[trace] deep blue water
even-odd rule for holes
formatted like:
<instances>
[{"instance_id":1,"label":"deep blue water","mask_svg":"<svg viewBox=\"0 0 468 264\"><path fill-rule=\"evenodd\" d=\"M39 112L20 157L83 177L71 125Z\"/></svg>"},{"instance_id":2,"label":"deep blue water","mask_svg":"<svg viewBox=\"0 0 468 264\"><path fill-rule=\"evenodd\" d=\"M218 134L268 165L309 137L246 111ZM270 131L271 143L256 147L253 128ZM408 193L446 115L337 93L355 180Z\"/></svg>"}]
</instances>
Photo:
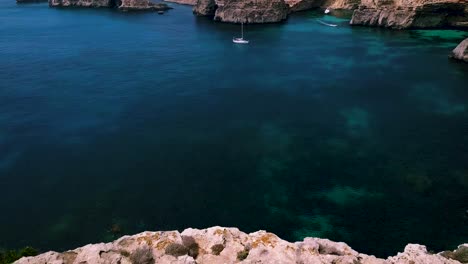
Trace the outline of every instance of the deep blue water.
<instances>
[{"instance_id":1,"label":"deep blue water","mask_svg":"<svg viewBox=\"0 0 468 264\"><path fill-rule=\"evenodd\" d=\"M421 243L436 251L452 248L468 239L468 220L465 212L468 208L468 66L448 60L447 55L468 33L459 31L396 31L348 26L347 21L311 11L293 15L285 24L246 26L246 37L252 42L244 47L231 44L231 38L239 33L239 26L218 23L192 16L190 7L174 5L175 9L163 15L151 13L130 14L101 9L49 9L47 4L17 5L11 0L0 0L0 248L14 248L29 245L44 250L61 250L145 230L183 229L187 227L236 226L245 231L265 229L289 240L318 236L346 242L358 251L383 256L401 251L406 243ZM335 28L317 24L317 18L340 25ZM114 224L122 229L121 235L108 232Z\"/></svg>"}]
</instances>

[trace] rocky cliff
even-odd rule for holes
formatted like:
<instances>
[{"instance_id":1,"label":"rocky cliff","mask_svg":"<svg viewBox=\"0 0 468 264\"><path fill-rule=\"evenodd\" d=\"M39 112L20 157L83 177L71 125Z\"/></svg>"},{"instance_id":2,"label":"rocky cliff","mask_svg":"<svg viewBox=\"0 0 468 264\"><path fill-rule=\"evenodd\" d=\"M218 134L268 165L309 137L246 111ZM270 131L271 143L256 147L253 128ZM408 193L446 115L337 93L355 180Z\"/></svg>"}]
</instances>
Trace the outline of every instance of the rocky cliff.
<instances>
[{"instance_id":1,"label":"rocky cliff","mask_svg":"<svg viewBox=\"0 0 468 264\"><path fill-rule=\"evenodd\" d=\"M193 6L197 4L197 0L163 0L167 2L171 2L179 4L187 5L191 5Z\"/></svg>"},{"instance_id":2,"label":"rocky cliff","mask_svg":"<svg viewBox=\"0 0 468 264\"><path fill-rule=\"evenodd\" d=\"M286 19L289 11L288 6L283 0L217 0L216 2L217 8L214 16L214 20L223 22L244 23L270 23L282 21Z\"/></svg>"},{"instance_id":3,"label":"rocky cliff","mask_svg":"<svg viewBox=\"0 0 468 264\"><path fill-rule=\"evenodd\" d=\"M451 58L463 61L468 63L468 38L467 38L464 40L453 50L451 55L450 56Z\"/></svg>"},{"instance_id":4,"label":"rocky cliff","mask_svg":"<svg viewBox=\"0 0 468 264\"><path fill-rule=\"evenodd\" d=\"M283 21L287 18L290 9L284 0L198 0L193 9L194 14L201 16L213 16L215 21L238 23L271 23Z\"/></svg>"},{"instance_id":5,"label":"rocky cliff","mask_svg":"<svg viewBox=\"0 0 468 264\"><path fill-rule=\"evenodd\" d=\"M217 6L215 0L197 0L197 2L193 9L193 13L196 15L201 16L214 16L216 11Z\"/></svg>"},{"instance_id":6,"label":"rocky cliff","mask_svg":"<svg viewBox=\"0 0 468 264\"><path fill-rule=\"evenodd\" d=\"M468 255L468 244L460 245L456 251L448 251L438 254L429 253L424 246L413 244L406 245L403 253L399 253L395 256L385 259L381 259L357 252L344 243L331 241L327 239L307 238L300 242L291 243L283 240L271 233L260 231L249 234L244 233L235 228L212 227L205 229L186 229L181 234L177 231L155 232L145 232L131 236L125 236L111 243L92 244L72 250L60 253L56 252L48 252L38 256L23 258L14 263L19 264L80 264L119 263L123 264L182 263L189 264L202 263L206 264L231 263L277 263L286 264L290 263L355 264L391 264L395 263L410 264L460 264Z\"/></svg>"},{"instance_id":7,"label":"rocky cliff","mask_svg":"<svg viewBox=\"0 0 468 264\"><path fill-rule=\"evenodd\" d=\"M400 29L413 28L432 28L455 27L468 27L468 0L385 0L381 1L377 0L362 0L359 8L354 11L352 19L350 23L354 25L377 26Z\"/></svg>"},{"instance_id":8,"label":"rocky cliff","mask_svg":"<svg viewBox=\"0 0 468 264\"><path fill-rule=\"evenodd\" d=\"M92 7L96 8L100 7L111 8L116 8L122 11L164 11L170 9L166 4L162 3L154 3L148 0L49 0L49 6L54 7Z\"/></svg>"}]
</instances>

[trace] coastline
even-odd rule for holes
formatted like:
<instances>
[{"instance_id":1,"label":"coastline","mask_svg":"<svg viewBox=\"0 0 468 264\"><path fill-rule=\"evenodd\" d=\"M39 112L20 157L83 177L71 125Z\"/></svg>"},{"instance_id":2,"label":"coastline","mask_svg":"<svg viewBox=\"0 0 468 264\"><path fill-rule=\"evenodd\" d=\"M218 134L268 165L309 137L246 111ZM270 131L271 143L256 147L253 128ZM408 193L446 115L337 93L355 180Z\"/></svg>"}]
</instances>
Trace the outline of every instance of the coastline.
<instances>
[{"instance_id":1,"label":"coastline","mask_svg":"<svg viewBox=\"0 0 468 264\"><path fill-rule=\"evenodd\" d=\"M91 244L61 253L50 251L34 257L24 257L13 263L18 264L29 264L52 263L56 264L101 263L144 264L157 263L204 263L208 264L215 263L330 263L390 264L398 263L407 264L429 263L434 264L458 264L463 263L468 255L468 244L463 244L453 251L447 251L435 254L428 252L425 246L416 244L408 244L402 252L390 257L383 259L357 252L343 242L334 242L327 239L307 237L302 241L292 243L283 240L274 234L263 231L259 231L247 234L236 228L228 228L216 226L205 229L186 229L182 232L174 231L144 232L130 236L124 236L110 243Z\"/></svg>"}]
</instances>

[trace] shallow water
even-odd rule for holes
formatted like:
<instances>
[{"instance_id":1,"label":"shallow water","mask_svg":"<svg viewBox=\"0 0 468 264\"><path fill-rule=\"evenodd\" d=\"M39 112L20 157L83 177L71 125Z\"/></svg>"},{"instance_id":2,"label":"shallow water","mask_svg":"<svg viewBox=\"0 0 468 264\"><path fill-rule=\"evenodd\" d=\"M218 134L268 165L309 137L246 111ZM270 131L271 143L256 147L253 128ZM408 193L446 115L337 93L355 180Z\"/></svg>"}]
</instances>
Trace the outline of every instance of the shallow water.
<instances>
[{"instance_id":1,"label":"shallow water","mask_svg":"<svg viewBox=\"0 0 468 264\"><path fill-rule=\"evenodd\" d=\"M448 249L467 241L468 177L468 66L447 59L447 55L468 33L460 31L395 31L347 26L347 20L310 12L295 14L284 24L246 26L246 37L252 42L244 47L231 44L231 38L239 33L239 26L215 23L192 15L189 7L177 5L166 14L126 14L103 9L49 9L47 4L17 5L12 1L0 0L0 247L12 248L30 245L43 250L61 250L145 230L164 230L217 225L236 226L245 231L265 229L289 240L318 236L346 242L357 250L380 256L394 254L409 242L426 244L433 251ZM328 27L316 22L317 18L339 27ZM117 224L122 230L121 235L109 232Z\"/></svg>"}]
</instances>

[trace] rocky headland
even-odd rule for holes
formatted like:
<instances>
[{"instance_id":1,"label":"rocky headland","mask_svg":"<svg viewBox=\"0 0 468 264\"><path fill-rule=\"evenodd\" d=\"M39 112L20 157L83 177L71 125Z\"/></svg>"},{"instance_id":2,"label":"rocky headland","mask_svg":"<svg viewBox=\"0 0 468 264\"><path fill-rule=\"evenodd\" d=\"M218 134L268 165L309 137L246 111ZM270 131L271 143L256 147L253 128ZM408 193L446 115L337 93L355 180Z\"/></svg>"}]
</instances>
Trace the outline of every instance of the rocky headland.
<instances>
[{"instance_id":1,"label":"rocky headland","mask_svg":"<svg viewBox=\"0 0 468 264\"><path fill-rule=\"evenodd\" d=\"M372 0L362 0L361 4L354 12L350 23L353 25L378 26L398 29L415 28L438 28L451 27L468 28L468 2L465 0L387 0L380 1Z\"/></svg>"},{"instance_id":2,"label":"rocky headland","mask_svg":"<svg viewBox=\"0 0 468 264\"><path fill-rule=\"evenodd\" d=\"M123 264L182 263L189 264L202 263L206 264L229 263L287 263L358 264L458 264L468 262L468 244L460 245L455 251L447 251L436 254L428 252L425 246L414 244L408 244L402 253L383 259L357 252L343 242L334 242L327 239L313 238L306 238L302 241L293 243L283 240L274 234L262 231L247 234L235 228L212 227L205 229L187 229L182 232L175 231L145 232L131 236L125 236L109 243L91 244L72 250L59 253L51 251L34 257L24 257L14 263L19 264L78 264L119 263Z\"/></svg>"},{"instance_id":3,"label":"rocky headland","mask_svg":"<svg viewBox=\"0 0 468 264\"><path fill-rule=\"evenodd\" d=\"M468 38L467 38L464 40L453 50L451 55L449 56L452 58L458 60L463 61L468 63Z\"/></svg>"},{"instance_id":4,"label":"rocky headland","mask_svg":"<svg viewBox=\"0 0 468 264\"><path fill-rule=\"evenodd\" d=\"M148 0L49 0L49 7L78 7L101 8L116 8L122 11L165 11L171 8L167 4L163 3L154 3Z\"/></svg>"}]
</instances>

